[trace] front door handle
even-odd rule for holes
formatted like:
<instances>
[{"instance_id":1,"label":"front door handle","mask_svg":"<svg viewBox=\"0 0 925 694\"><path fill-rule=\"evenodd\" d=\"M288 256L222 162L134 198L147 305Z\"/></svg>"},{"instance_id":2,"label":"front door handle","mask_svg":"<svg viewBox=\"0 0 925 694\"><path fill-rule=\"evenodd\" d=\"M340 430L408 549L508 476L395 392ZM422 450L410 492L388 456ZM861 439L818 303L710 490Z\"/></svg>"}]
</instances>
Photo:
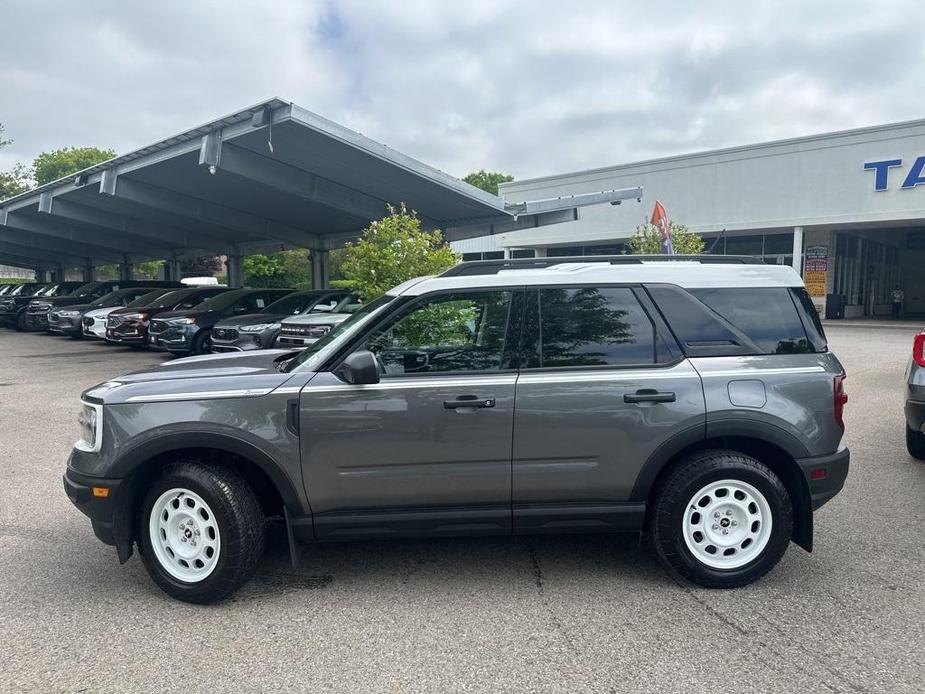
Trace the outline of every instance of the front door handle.
<instances>
[{"instance_id":1,"label":"front door handle","mask_svg":"<svg viewBox=\"0 0 925 694\"><path fill-rule=\"evenodd\" d=\"M632 394L624 394L624 402L629 403L656 402L676 402L676 393L672 392L661 392L654 389L640 389Z\"/></svg>"},{"instance_id":2,"label":"front door handle","mask_svg":"<svg viewBox=\"0 0 925 694\"><path fill-rule=\"evenodd\" d=\"M458 397L456 400L444 401L443 404L444 409L473 408L491 408L495 407L496 402L494 398L483 398L473 395L464 395Z\"/></svg>"}]
</instances>

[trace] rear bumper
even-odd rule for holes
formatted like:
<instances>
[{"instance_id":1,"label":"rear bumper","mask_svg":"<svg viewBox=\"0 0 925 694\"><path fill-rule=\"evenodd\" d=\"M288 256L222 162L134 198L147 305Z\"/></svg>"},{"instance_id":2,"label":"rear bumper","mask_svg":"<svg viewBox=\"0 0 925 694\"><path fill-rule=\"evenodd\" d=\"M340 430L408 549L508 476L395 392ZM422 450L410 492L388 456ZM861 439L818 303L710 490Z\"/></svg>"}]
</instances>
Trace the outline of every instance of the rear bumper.
<instances>
[{"instance_id":1,"label":"rear bumper","mask_svg":"<svg viewBox=\"0 0 925 694\"><path fill-rule=\"evenodd\" d=\"M921 402L916 400L907 400L904 409L906 421L908 426L915 431L925 433L925 402Z\"/></svg>"},{"instance_id":2,"label":"rear bumper","mask_svg":"<svg viewBox=\"0 0 925 694\"><path fill-rule=\"evenodd\" d=\"M842 448L833 454L802 459L796 461L803 472L810 492L812 507L814 511L826 503L839 493L843 487L847 477L850 463L850 451L846 448Z\"/></svg>"}]
</instances>

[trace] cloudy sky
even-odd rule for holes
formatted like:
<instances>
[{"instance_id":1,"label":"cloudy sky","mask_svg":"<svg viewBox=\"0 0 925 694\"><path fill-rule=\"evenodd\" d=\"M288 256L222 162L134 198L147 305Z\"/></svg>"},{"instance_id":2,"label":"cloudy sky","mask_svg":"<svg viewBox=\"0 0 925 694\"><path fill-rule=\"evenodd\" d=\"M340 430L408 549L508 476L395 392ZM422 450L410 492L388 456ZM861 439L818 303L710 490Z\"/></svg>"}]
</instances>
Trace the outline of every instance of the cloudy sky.
<instances>
[{"instance_id":1,"label":"cloudy sky","mask_svg":"<svg viewBox=\"0 0 925 694\"><path fill-rule=\"evenodd\" d=\"M457 176L481 167L508 172L523 178L687 152L902 120L925 117L921 1L901 0L658 2L530 0L275 1L267 2L160 0L156 2L3 0L0 12L0 120L14 144L0 151L0 171L54 147L87 145L113 148L121 154L277 94Z\"/></svg>"}]
</instances>

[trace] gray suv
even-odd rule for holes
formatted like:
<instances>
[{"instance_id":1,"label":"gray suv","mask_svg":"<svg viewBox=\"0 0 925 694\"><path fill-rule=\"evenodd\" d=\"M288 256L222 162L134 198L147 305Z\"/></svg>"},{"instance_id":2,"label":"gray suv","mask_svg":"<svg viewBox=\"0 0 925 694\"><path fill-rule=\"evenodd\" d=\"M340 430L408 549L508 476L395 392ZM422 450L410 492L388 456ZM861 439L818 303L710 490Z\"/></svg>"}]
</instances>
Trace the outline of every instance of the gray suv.
<instances>
[{"instance_id":1,"label":"gray suv","mask_svg":"<svg viewBox=\"0 0 925 694\"><path fill-rule=\"evenodd\" d=\"M79 440L69 459L63 485L72 502L90 518L95 534L127 562L136 546L152 579L170 595L189 602L213 602L231 594L254 573L264 549L267 517L283 520L294 562L303 543L392 537L574 532L643 532L668 570L706 587L735 587L757 580L776 564L791 542L813 549L813 513L843 488L850 456L843 443L844 370L827 346L821 325L799 277L790 267L765 265L746 259L619 257L489 261L461 264L439 276L408 281L366 305L311 347L298 351L266 350L182 359L108 381L83 393Z\"/></svg>"},{"instance_id":2,"label":"gray suv","mask_svg":"<svg viewBox=\"0 0 925 694\"><path fill-rule=\"evenodd\" d=\"M907 449L910 455L919 460L925 460L925 330L915 336L913 343L913 354L909 364L907 375L907 390L905 407L906 423L906 439Z\"/></svg>"}]
</instances>

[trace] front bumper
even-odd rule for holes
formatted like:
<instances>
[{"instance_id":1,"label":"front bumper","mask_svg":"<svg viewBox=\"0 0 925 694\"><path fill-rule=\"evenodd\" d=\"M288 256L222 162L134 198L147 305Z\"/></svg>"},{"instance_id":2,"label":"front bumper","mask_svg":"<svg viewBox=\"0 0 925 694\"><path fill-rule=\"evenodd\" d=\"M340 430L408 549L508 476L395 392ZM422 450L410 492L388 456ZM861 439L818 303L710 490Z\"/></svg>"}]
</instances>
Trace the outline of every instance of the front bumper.
<instances>
[{"instance_id":1,"label":"front bumper","mask_svg":"<svg viewBox=\"0 0 925 694\"><path fill-rule=\"evenodd\" d=\"M94 533L101 542L115 546L116 542L113 530L115 506L121 480L92 477L80 474L68 467L63 477L64 491L72 503L85 515L90 519ZM106 496L102 496L102 490L106 490Z\"/></svg>"},{"instance_id":2,"label":"front bumper","mask_svg":"<svg viewBox=\"0 0 925 694\"><path fill-rule=\"evenodd\" d=\"M170 326L162 332L156 333L149 330L150 339L148 344L153 348L158 348L165 349L170 352L183 353L190 352L194 336L198 330L195 325L182 325L180 326Z\"/></svg>"},{"instance_id":3,"label":"front bumper","mask_svg":"<svg viewBox=\"0 0 925 694\"><path fill-rule=\"evenodd\" d=\"M813 510L815 511L839 493L843 487L848 474L850 461L850 451L845 447L832 454L796 460L803 473L809 488Z\"/></svg>"},{"instance_id":4,"label":"front bumper","mask_svg":"<svg viewBox=\"0 0 925 694\"><path fill-rule=\"evenodd\" d=\"M48 327L48 320L47 313L28 313L27 311L24 322L26 330L33 331L45 331Z\"/></svg>"},{"instance_id":5,"label":"front bumper","mask_svg":"<svg viewBox=\"0 0 925 694\"><path fill-rule=\"evenodd\" d=\"M92 323L88 325L85 320L83 323L82 330L84 336L95 339L105 339L106 335L106 318L101 319L94 319Z\"/></svg>"},{"instance_id":6,"label":"front bumper","mask_svg":"<svg viewBox=\"0 0 925 694\"><path fill-rule=\"evenodd\" d=\"M72 335L82 335L83 328L80 315L72 316L67 316L53 315L49 314L47 318L47 331L55 334Z\"/></svg>"}]
</instances>

